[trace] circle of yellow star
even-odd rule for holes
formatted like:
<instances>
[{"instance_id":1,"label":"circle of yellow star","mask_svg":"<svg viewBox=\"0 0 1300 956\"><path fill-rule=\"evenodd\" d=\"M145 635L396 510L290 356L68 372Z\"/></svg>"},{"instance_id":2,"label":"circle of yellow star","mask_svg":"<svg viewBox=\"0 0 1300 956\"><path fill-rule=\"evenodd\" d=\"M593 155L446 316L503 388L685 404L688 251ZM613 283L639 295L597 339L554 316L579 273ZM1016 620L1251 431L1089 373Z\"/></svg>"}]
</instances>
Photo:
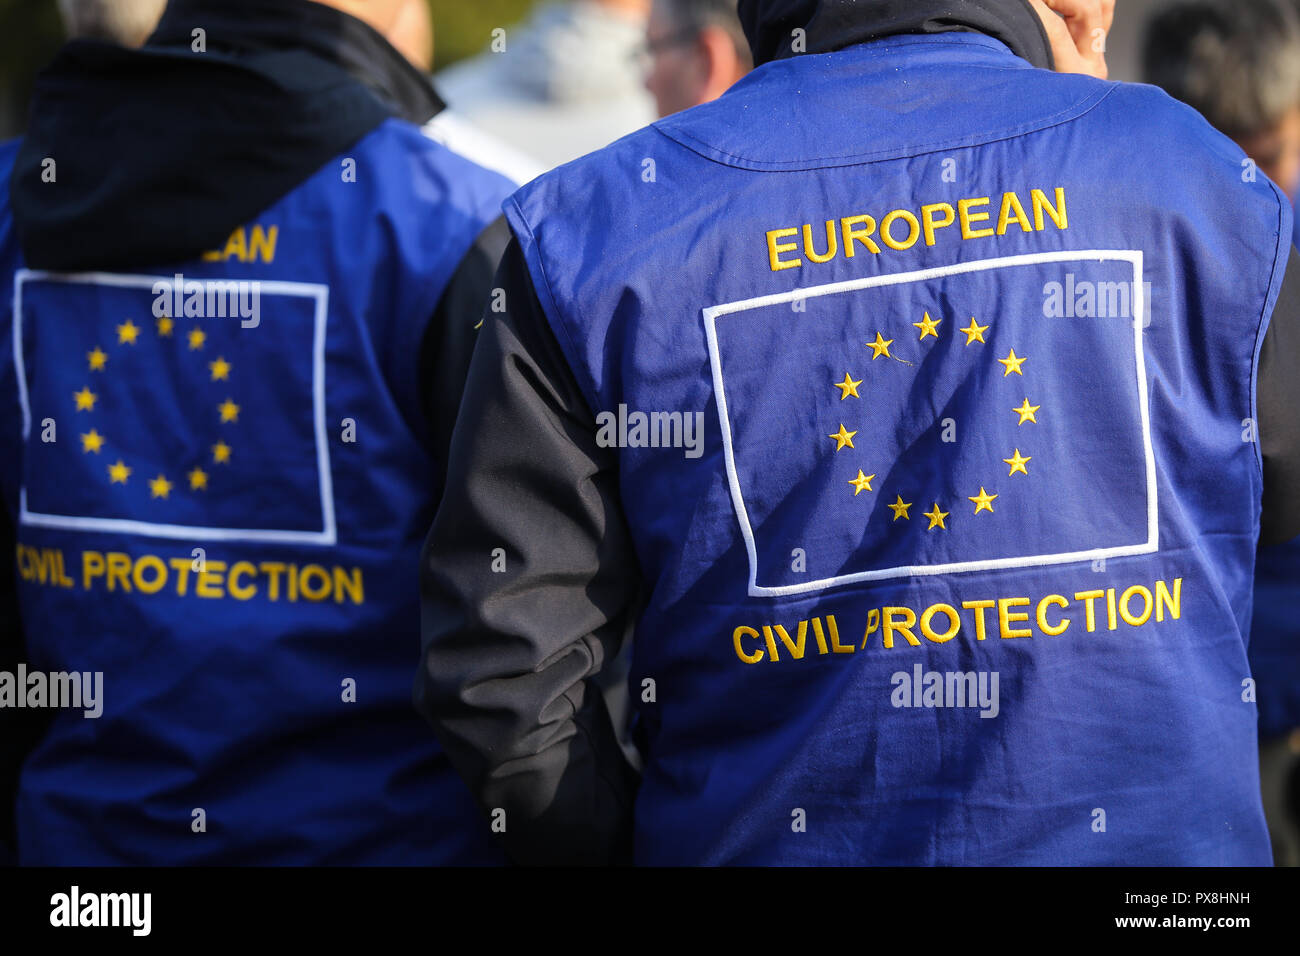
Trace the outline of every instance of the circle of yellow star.
<instances>
[{"instance_id":1,"label":"circle of yellow star","mask_svg":"<svg viewBox=\"0 0 1300 956\"><path fill-rule=\"evenodd\" d=\"M892 344L894 340L884 340L881 334L878 332L874 343L866 343L867 347L872 349L874 353L872 357L873 361L883 355L887 357L892 357L887 347Z\"/></svg>"},{"instance_id":2,"label":"circle of yellow star","mask_svg":"<svg viewBox=\"0 0 1300 956\"><path fill-rule=\"evenodd\" d=\"M1017 357L1013 348L1007 359L1003 359L997 360L1006 367L1004 377L1008 376L1013 372L1022 375L1021 366L1027 359L1026 357Z\"/></svg>"},{"instance_id":3,"label":"circle of yellow star","mask_svg":"<svg viewBox=\"0 0 1300 956\"><path fill-rule=\"evenodd\" d=\"M236 422L241 407L228 398L219 406L220 418L221 422Z\"/></svg>"},{"instance_id":4,"label":"circle of yellow star","mask_svg":"<svg viewBox=\"0 0 1300 956\"><path fill-rule=\"evenodd\" d=\"M141 329L129 319L116 327L119 344L135 344Z\"/></svg>"},{"instance_id":5,"label":"circle of yellow star","mask_svg":"<svg viewBox=\"0 0 1300 956\"><path fill-rule=\"evenodd\" d=\"M834 383L837 388L841 389L841 402L850 396L855 397L860 397L857 391L857 387L862 384L862 380L852 380L847 372L843 383Z\"/></svg>"},{"instance_id":6,"label":"circle of yellow star","mask_svg":"<svg viewBox=\"0 0 1300 956\"><path fill-rule=\"evenodd\" d=\"M941 512L936 501L932 511L927 513L923 512L923 515L929 519L930 523L927 530L931 530L937 527L946 530L946 526L943 520L951 514L947 512Z\"/></svg>"},{"instance_id":7,"label":"circle of yellow star","mask_svg":"<svg viewBox=\"0 0 1300 956\"><path fill-rule=\"evenodd\" d=\"M869 483L876 477L875 473L869 476L864 475L863 471L859 469L856 477L848 481L848 483L855 486L854 496L856 497L862 490L873 491Z\"/></svg>"},{"instance_id":8,"label":"circle of yellow star","mask_svg":"<svg viewBox=\"0 0 1300 956\"><path fill-rule=\"evenodd\" d=\"M128 478L132 472L132 469L125 465L123 461L120 459L115 463L107 467L111 483L117 483L126 484Z\"/></svg>"},{"instance_id":9,"label":"circle of yellow star","mask_svg":"<svg viewBox=\"0 0 1300 956\"><path fill-rule=\"evenodd\" d=\"M97 346L93 351L87 353L87 357L89 365L89 369L93 371L97 370L102 371L106 368L107 355L102 349Z\"/></svg>"},{"instance_id":10,"label":"circle of yellow star","mask_svg":"<svg viewBox=\"0 0 1300 956\"><path fill-rule=\"evenodd\" d=\"M922 321L912 324L920 330L920 334L919 339L923 339L928 335L938 338L937 331L937 327L943 321L942 319L936 320L932 319L927 310Z\"/></svg>"},{"instance_id":11,"label":"circle of yellow star","mask_svg":"<svg viewBox=\"0 0 1300 956\"><path fill-rule=\"evenodd\" d=\"M213 362L209 363L212 381L223 380L228 380L229 373L232 365L220 356Z\"/></svg>"},{"instance_id":12,"label":"circle of yellow star","mask_svg":"<svg viewBox=\"0 0 1300 956\"><path fill-rule=\"evenodd\" d=\"M979 326L972 315L969 327L958 330L966 334L967 338L965 345L969 345L976 341L984 343L983 333L988 330L989 326Z\"/></svg>"},{"instance_id":13,"label":"circle of yellow star","mask_svg":"<svg viewBox=\"0 0 1300 956\"><path fill-rule=\"evenodd\" d=\"M896 495L896 502L886 506L894 511L894 522L902 518L910 521L910 516L907 511L911 507L912 503L907 503L902 500L901 495Z\"/></svg>"},{"instance_id":14,"label":"circle of yellow star","mask_svg":"<svg viewBox=\"0 0 1300 956\"><path fill-rule=\"evenodd\" d=\"M73 394L76 401L76 411L93 410L98 395L90 391L88 387L84 387L79 391Z\"/></svg>"},{"instance_id":15,"label":"circle of yellow star","mask_svg":"<svg viewBox=\"0 0 1300 956\"><path fill-rule=\"evenodd\" d=\"M206 335L200 328L194 328L187 334L188 342L188 346L190 350L198 350L202 348L206 340Z\"/></svg>"},{"instance_id":16,"label":"circle of yellow star","mask_svg":"<svg viewBox=\"0 0 1300 956\"><path fill-rule=\"evenodd\" d=\"M208 475L199 467L196 467L187 474L191 490L205 490L207 486Z\"/></svg>"},{"instance_id":17,"label":"circle of yellow star","mask_svg":"<svg viewBox=\"0 0 1300 956\"><path fill-rule=\"evenodd\" d=\"M149 481L150 491L151 498L167 498L173 485L168 481L164 475L160 473L156 478Z\"/></svg>"},{"instance_id":18,"label":"circle of yellow star","mask_svg":"<svg viewBox=\"0 0 1300 956\"><path fill-rule=\"evenodd\" d=\"M104 443L104 438L93 427L89 433L84 433L80 436L83 447L83 453L99 453Z\"/></svg>"},{"instance_id":19,"label":"circle of yellow star","mask_svg":"<svg viewBox=\"0 0 1300 956\"><path fill-rule=\"evenodd\" d=\"M857 431L846 431L845 427L842 423L837 433L833 433L827 436L837 441L837 446L836 451L842 450L845 447L853 448L852 437L858 433Z\"/></svg>"},{"instance_id":20,"label":"circle of yellow star","mask_svg":"<svg viewBox=\"0 0 1300 956\"><path fill-rule=\"evenodd\" d=\"M174 328L174 320L169 316L160 316L156 322L156 326L158 335L164 337L170 337Z\"/></svg>"},{"instance_id":21,"label":"circle of yellow star","mask_svg":"<svg viewBox=\"0 0 1300 956\"><path fill-rule=\"evenodd\" d=\"M976 506L974 514L978 514L982 511L986 510L991 513L993 513L991 502L999 496L997 494L989 495L981 485L979 496L968 496L968 500L972 501Z\"/></svg>"},{"instance_id":22,"label":"circle of yellow star","mask_svg":"<svg viewBox=\"0 0 1300 956\"><path fill-rule=\"evenodd\" d=\"M231 454L231 448L223 442L219 442L212 447L213 457L215 463L229 463Z\"/></svg>"},{"instance_id":23,"label":"circle of yellow star","mask_svg":"<svg viewBox=\"0 0 1300 956\"><path fill-rule=\"evenodd\" d=\"M1042 406L1031 406L1027 397L1021 407L1012 409L1012 410L1020 415L1019 426L1027 422L1036 423L1036 419L1035 414Z\"/></svg>"},{"instance_id":24,"label":"circle of yellow star","mask_svg":"<svg viewBox=\"0 0 1300 956\"><path fill-rule=\"evenodd\" d=\"M1027 471L1024 464L1033 459L1031 455L1022 457L1017 447L1015 451L1013 458L1002 460L1010 466L1009 478L1018 472L1027 475Z\"/></svg>"}]
</instances>

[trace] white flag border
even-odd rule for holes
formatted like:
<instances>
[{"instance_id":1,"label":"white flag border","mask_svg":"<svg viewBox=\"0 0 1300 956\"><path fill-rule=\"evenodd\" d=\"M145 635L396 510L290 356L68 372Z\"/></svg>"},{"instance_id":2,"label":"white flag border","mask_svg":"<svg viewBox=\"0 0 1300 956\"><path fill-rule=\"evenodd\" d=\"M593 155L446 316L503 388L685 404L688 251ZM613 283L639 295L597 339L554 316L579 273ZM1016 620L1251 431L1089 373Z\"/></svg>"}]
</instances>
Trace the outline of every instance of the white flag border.
<instances>
[{"instance_id":1,"label":"white flag border","mask_svg":"<svg viewBox=\"0 0 1300 956\"><path fill-rule=\"evenodd\" d=\"M862 582L975 571L1055 565L1158 552L1159 548L1158 492L1150 420L1143 333L1147 306L1143 281L1143 254L1141 250L1065 250L986 259L915 271L831 283L715 305L702 310L721 430L729 489L749 561L748 595L755 597L774 597L812 592ZM720 317L772 305L876 287L909 283L974 272L1018 266L1073 261L1084 262L1127 261L1134 267L1133 321L1138 393L1144 448L1147 507L1147 540L1140 544L1053 554L877 569L783 586L764 586L757 582L757 546L737 474L716 326Z\"/></svg>"},{"instance_id":2,"label":"white flag border","mask_svg":"<svg viewBox=\"0 0 1300 956\"><path fill-rule=\"evenodd\" d=\"M329 289L328 285L276 280L258 281L259 294L307 297L315 300L312 357L313 416L322 521L321 531L262 529L240 529L145 522L138 520L35 513L28 509L25 475L19 493L19 525L91 532L108 532L193 541L245 541L332 546L338 543L329 453L325 427L325 345ZM156 282L172 283L175 275L155 276L97 272L65 273L25 269L16 271L13 312L13 346L25 447L31 432L31 417L23 348L22 286L27 282L43 281L92 284L122 288L153 287ZM236 281L225 276L220 281Z\"/></svg>"}]
</instances>

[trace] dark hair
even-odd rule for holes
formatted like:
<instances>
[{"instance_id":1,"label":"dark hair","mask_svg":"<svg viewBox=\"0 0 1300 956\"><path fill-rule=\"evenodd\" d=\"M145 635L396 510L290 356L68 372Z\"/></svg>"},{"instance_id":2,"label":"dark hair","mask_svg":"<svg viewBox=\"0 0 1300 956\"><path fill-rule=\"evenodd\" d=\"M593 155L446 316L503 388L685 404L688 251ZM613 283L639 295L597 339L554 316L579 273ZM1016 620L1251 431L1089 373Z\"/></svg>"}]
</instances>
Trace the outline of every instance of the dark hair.
<instances>
[{"instance_id":1,"label":"dark hair","mask_svg":"<svg viewBox=\"0 0 1300 956\"><path fill-rule=\"evenodd\" d=\"M1163 88L1167 93L1197 109L1212 125L1233 138L1249 137L1266 131L1277 123L1288 109L1300 104L1300 18L1291 3L1280 0L1180 0L1158 10L1147 22L1143 45L1143 72L1145 81Z\"/></svg>"},{"instance_id":2,"label":"dark hair","mask_svg":"<svg viewBox=\"0 0 1300 956\"><path fill-rule=\"evenodd\" d=\"M737 15L737 0L658 0L664 5L675 25L680 29L698 32L708 27L717 27L725 30L732 40L737 56L747 69L753 67L753 60L749 45Z\"/></svg>"}]
</instances>

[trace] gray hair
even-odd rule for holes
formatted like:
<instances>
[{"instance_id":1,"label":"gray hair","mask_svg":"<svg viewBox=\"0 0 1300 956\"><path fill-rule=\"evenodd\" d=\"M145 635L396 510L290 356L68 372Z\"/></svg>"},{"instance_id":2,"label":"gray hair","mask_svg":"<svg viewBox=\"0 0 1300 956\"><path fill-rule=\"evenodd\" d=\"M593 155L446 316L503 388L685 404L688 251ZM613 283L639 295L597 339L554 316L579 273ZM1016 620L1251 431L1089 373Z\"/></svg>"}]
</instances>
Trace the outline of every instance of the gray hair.
<instances>
[{"instance_id":1,"label":"gray hair","mask_svg":"<svg viewBox=\"0 0 1300 956\"><path fill-rule=\"evenodd\" d=\"M709 27L722 28L731 38L738 57L747 68L752 68L752 56L748 42L740 23L737 12L737 0L658 0L664 7L673 23L680 29L699 31Z\"/></svg>"},{"instance_id":2,"label":"gray hair","mask_svg":"<svg viewBox=\"0 0 1300 956\"><path fill-rule=\"evenodd\" d=\"M1234 138L1254 136L1275 126L1287 111L1300 104L1300 17L1290 2L1274 0L1180 0L1159 9L1147 23L1143 48L1144 81L1158 85L1172 96L1194 107L1216 128Z\"/></svg>"},{"instance_id":3,"label":"gray hair","mask_svg":"<svg viewBox=\"0 0 1300 956\"><path fill-rule=\"evenodd\" d=\"M84 38L105 40L129 47L141 46L155 28L166 4L166 0L58 0L58 4L69 38Z\"/></svg>"}]
</instances>

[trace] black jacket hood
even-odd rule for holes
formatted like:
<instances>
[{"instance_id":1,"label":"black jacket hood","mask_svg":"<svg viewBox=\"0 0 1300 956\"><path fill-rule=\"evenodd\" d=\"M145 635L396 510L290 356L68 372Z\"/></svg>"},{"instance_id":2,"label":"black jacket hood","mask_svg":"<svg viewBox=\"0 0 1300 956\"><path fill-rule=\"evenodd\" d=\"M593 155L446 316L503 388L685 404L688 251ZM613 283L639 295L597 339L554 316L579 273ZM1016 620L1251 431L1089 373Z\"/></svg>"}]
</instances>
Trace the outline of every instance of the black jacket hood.
<instances>
[{"instance_id":1,"label":"black jacket hood","mask_svg":"<svg viewBox=\"0 0 1300 956\"><path fill-rule=\"evenodd\" d=\"M739 15L757 65L802 53L823 53L897 34L961 31L984 33L999 40L1036 67L1053 69L1054 63L1046 30L1027 0L739 0ZM802 43L796 43L795 29L803 29Z\"/></svg>"},{"instance_id":2,"label":"black jacket hood","mask_svg":"<svg viewBox=\"0 0 1300 956\"><path fill-rule=\"evenodd\" d=\"M172 0L155 34L138 52L88 40L69 42L36 81L29 122L9 184L15 223L29 267L62 271L119 270L178 263L222 245L234 228L256 216L392 115L423 123L443 108L430 83L379 35L358 20L310 0ZM203 51L194 50L194 29L202 27Z\"/></svg>"}]
</instances>

